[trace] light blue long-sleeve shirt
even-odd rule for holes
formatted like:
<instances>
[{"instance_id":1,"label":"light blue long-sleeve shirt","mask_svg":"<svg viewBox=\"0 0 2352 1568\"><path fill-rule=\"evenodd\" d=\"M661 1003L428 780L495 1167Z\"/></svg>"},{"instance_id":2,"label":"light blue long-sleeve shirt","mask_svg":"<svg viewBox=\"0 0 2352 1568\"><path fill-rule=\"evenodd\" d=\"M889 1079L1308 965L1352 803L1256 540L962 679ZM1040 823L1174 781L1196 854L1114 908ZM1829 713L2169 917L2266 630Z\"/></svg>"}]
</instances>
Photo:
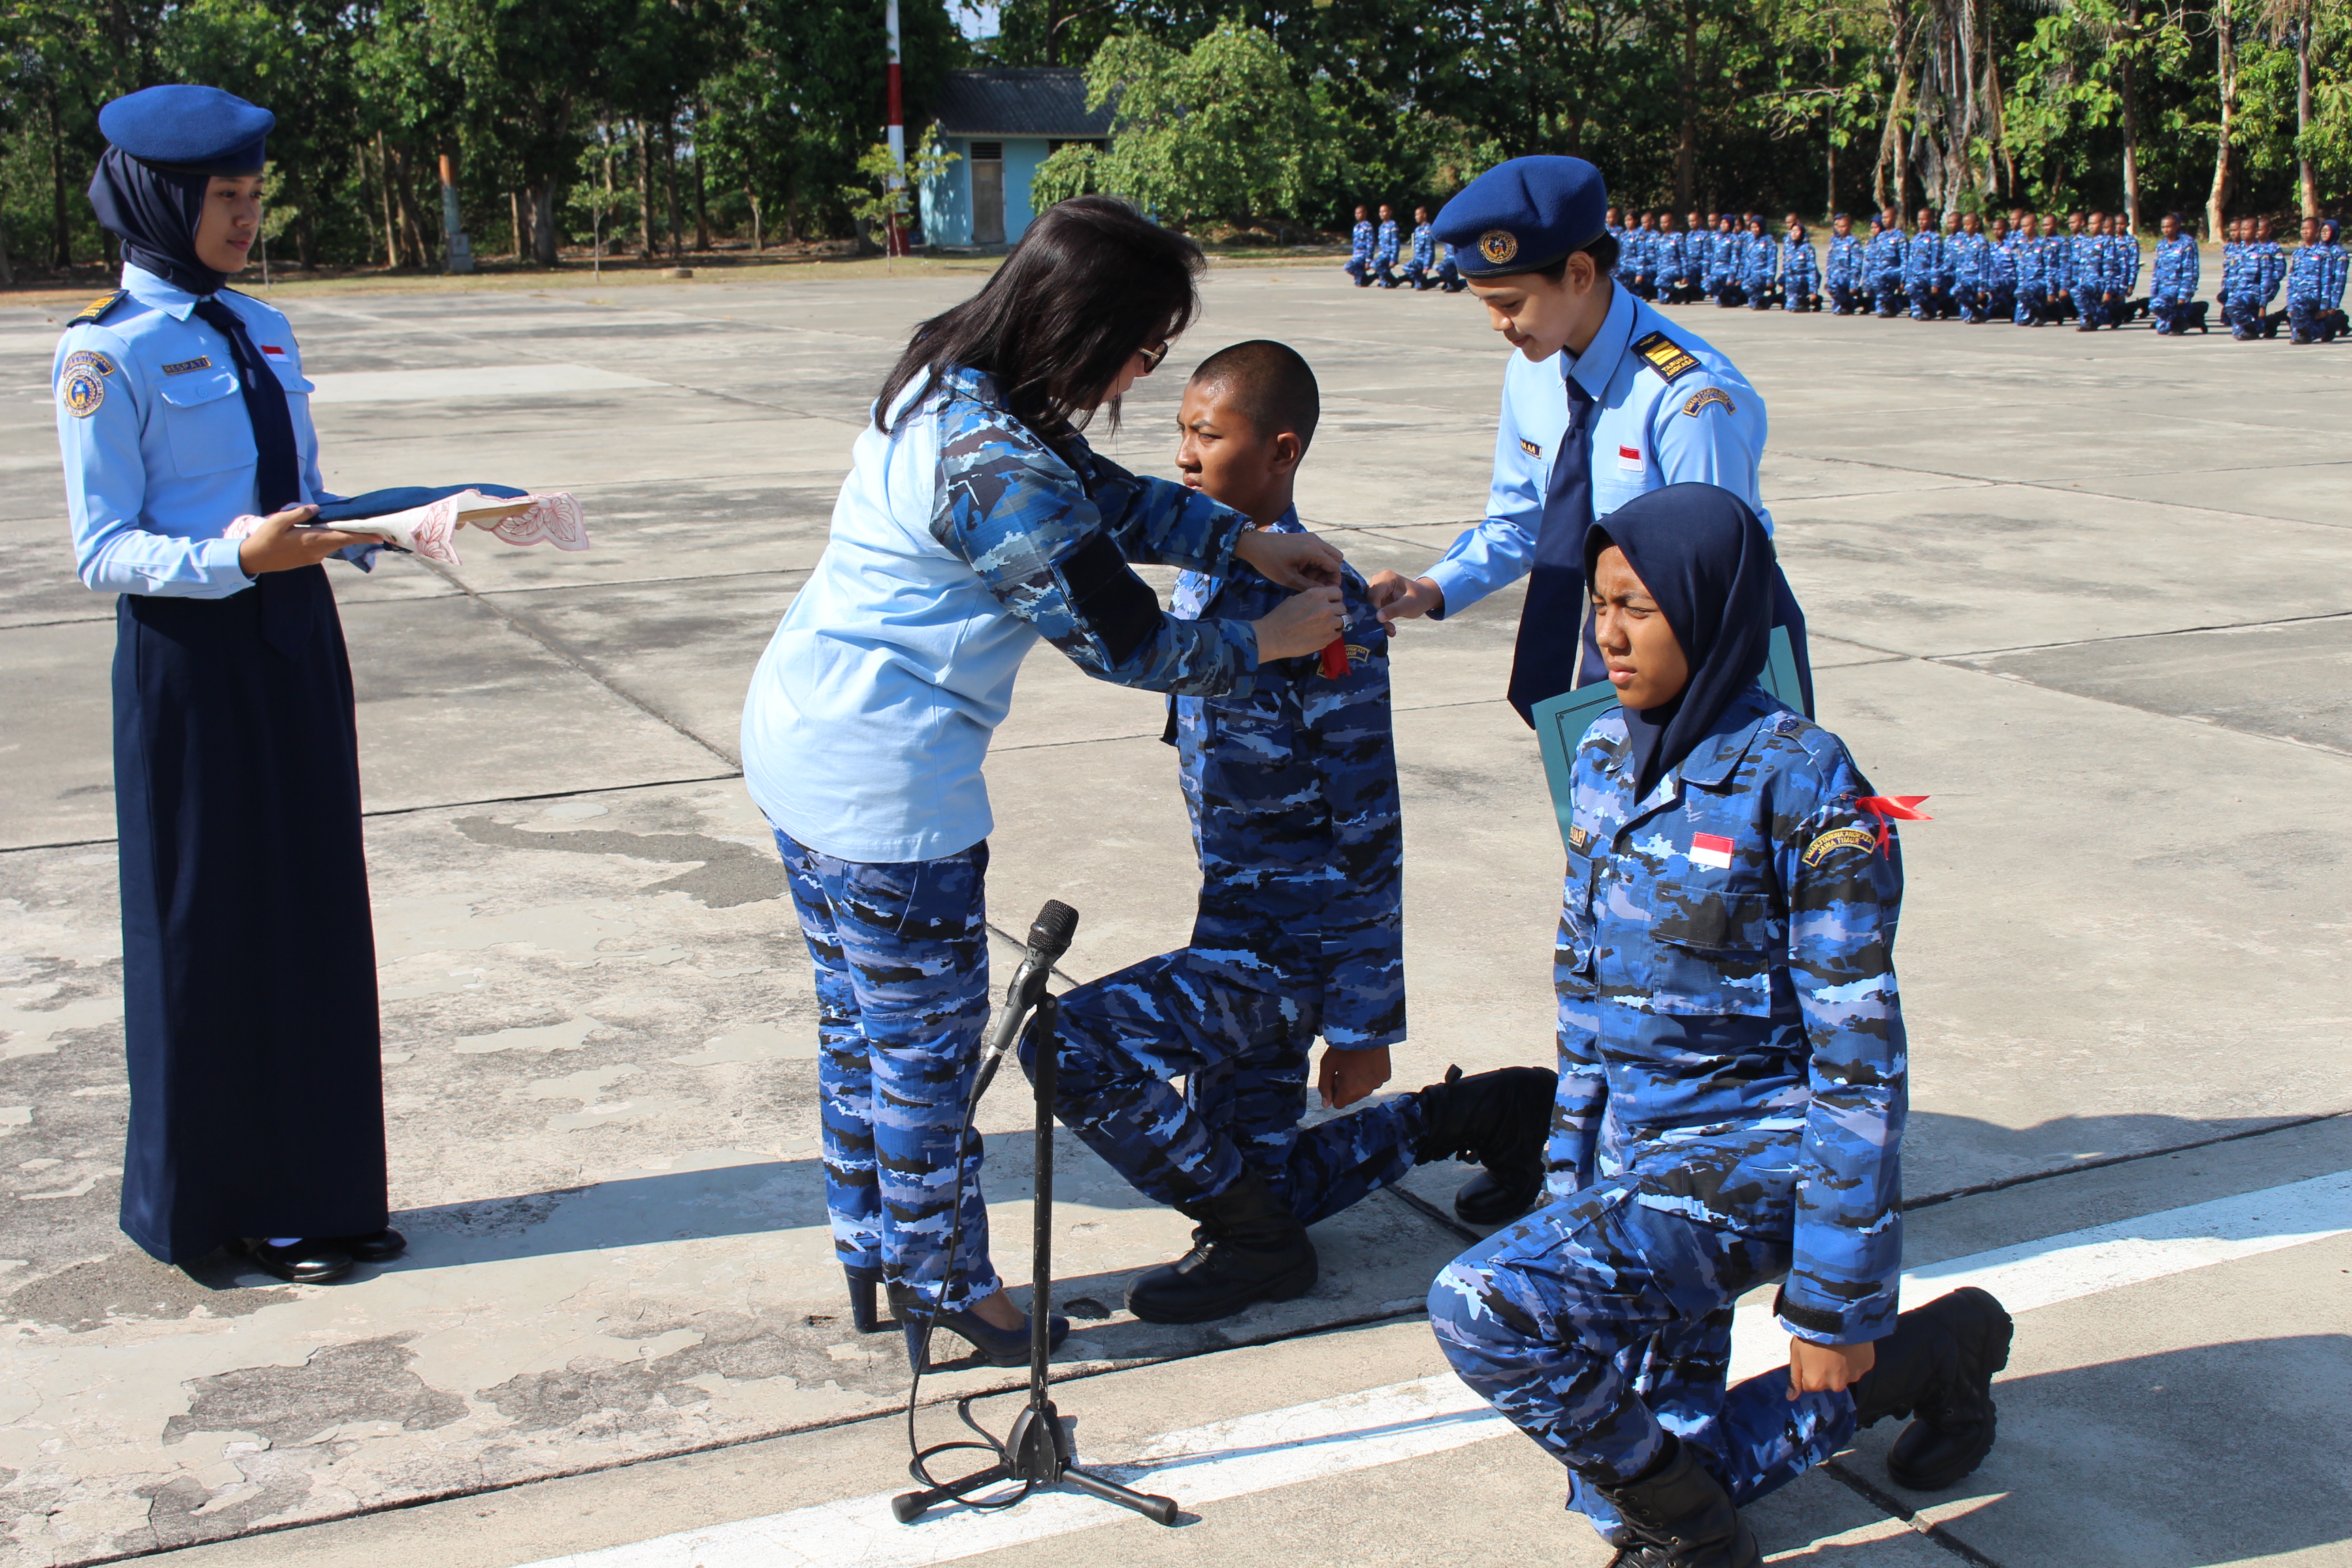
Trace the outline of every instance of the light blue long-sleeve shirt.
<instances>
[{"instance_id":1,"label":"light blue long-sleeve shirt","mask_svg":"<svg viewBox=\"0 0 2352 1568\"><path fill-rule=\"evenodd\" d=\"M1769 428L1762 397L1723 354L1623 289L1615 289L1608 314L1585 352L1572 359L1564 353L1538 363L1514 351L1507 363L1486 518L1463 534L1426 574L1443 589L1444 615L1455 614L1530 571L1555 462L1590 461L1593 517L1601 519L1642 492L1681 482L1712 483L1737 493L1771 528L1759 489L1759 465ZM1559 451L1569 422L1564 377L1573 375L1594 399L1587 448Z\"/></svg>"},{"instance_id":2,"label":"light blue long-sleeve shirt","mask_svg":"<svg viewBox=\"0 0 2352 1568\"><path fill-rule=\"evenodd\" d=\"M955 369L935 389L907 395L913 406L887 434L868 424L858 436L823 555L784 616L752 676L740 731L747 789L770 821L803 845L844 860L905 863L958 853L986 837L993 824L982 767L994 729L1007 714L1020 662L1043 637L1096 678L1142 689L1209 695L1253 690L1257 665L1255 631L1243 621L1172 619L1126 562L1167 563L1223 576L1248 519L1180 484L1127 474L1070 436L1058 453L1006 409L991 376Z\"/></svg>"},{"instance_id":3,"label":"light blue long-sleeve shirt","mask_svg":"<svg viewBox=\"0 0 2352 1568\"><path fill-rule=\"evenodd\" d=\"M60 338L52 366L58 428L78 574L93 591L207 598L227 597L252 584L224 531L237 516L257 513L257 447L226 337L193 313L200 298L136 266L126 265L121 279L126 296L94 321L76 321ZM238 315L285 390L297 444L303 503L335 500L323 487L299 345L282 313L251 296L223 289L217 297ZM365 567L377 547L356 546L341 553Z\"/></svg>"}]
</instances>

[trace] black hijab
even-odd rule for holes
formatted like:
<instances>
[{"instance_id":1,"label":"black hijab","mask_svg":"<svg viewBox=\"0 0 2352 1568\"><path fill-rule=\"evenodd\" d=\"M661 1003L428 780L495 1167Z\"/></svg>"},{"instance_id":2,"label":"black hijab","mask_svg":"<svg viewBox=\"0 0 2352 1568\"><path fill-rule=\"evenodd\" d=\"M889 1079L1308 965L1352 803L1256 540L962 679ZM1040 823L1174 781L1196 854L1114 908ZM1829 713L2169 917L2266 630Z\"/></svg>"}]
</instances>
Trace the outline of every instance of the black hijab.
<instances>
[{"instance_id":1,"label":"black hijab","mask_svg":"<svg viewBox=\"0 0 2352 1568\"><path fill-rule=\"evenodd\" d=\"M225 285L228 276L204 264L195 254L194 239L209 184L210 174L162 169L110 146L100 158L87 194L101 226L120 239L124 259L197 296L210 296Z\"/></svg>"},{"instance_id":2,"label":"black hijab","mask_svg":"<svg viewBox=\"0 0 2352 1568\"><path fill-rule=\"evenodd\" d=\"M1773 605L1774 548L1759 518L1737 495L1716 485L1685 482L1643 493L1588 530L1585 565L1589 583L1600 552L1612 545L1619 548L1664 616L1691 667L1684 691L1660 708L1624 710L1638 801L1708 736L1729 704L1760 677L1768 660Z\"/></svg>"}]
</instances>

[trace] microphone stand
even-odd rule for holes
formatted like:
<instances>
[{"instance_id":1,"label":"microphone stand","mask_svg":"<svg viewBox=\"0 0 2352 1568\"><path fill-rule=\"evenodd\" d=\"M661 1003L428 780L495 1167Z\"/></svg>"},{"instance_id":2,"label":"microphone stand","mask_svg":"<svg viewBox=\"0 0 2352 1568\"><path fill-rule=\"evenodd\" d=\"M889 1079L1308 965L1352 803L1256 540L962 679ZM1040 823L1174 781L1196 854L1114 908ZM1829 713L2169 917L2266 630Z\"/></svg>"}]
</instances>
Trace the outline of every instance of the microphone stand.
<instances>
[{"instance_id":1,"label":"microphone stand","mask_svg":"<svg viewBox=\"0 0 2352 1568\"><path fill-rule=\"evenodd\" d=\"M998 1447L999 1462L966 1478L892 1499L892 1513L900 1523L911 1523L929 1508L1002 1482L1022 1482L1025 1492L1059 1485L1129 1508L1163 1525L1174 1525L1181 1510L1174 1499L1136 1491L1076 1465L1069 1436L1047 1392L1050 1335L1052 1216L1054 1186L1053 1108L1058 1059L1058 999L1044 994L1035 1004L1031 1028L1034 1047L1034 1156L1032 1327L1029 1398Z\"/></svg>"}]
</instances>

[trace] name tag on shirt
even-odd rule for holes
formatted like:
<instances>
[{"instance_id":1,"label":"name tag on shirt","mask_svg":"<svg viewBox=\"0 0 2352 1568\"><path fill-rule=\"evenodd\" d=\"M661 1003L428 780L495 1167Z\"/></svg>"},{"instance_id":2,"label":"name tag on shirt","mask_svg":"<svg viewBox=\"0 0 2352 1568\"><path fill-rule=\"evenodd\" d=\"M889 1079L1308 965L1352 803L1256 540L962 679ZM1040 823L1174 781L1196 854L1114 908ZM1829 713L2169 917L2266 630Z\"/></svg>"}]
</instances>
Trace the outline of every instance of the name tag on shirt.
<instances>
[{"instance_id":1,"label":"name tag on shirt","mask_svg":"<svg viewBox=\"0 0 2352 1568\"><path fill-rule=\"evenodd\" d=\"M165 375L180 375L211 368L212 363L208 355L205 355L187 360L164 363L162 368Z\"/></svg>"}]
</instances>

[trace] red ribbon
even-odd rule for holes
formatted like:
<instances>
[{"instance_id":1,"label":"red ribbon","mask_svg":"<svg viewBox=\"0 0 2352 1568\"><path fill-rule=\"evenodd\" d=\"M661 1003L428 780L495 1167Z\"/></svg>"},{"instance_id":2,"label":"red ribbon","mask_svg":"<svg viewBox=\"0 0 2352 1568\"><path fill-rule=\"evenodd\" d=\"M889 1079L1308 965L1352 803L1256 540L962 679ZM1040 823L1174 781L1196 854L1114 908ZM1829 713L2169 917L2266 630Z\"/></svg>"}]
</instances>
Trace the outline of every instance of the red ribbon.
<instances>
[{"instance_id":1,"label":"red ribbon","mask_svg":"<svg viewBox=\"0 0 2352 1568\"><path fill-rule=\"evenodd\" d=\"M1874 795L1857 798L1857 806L1878 819L1878 844L1883 857L1888 856L1892 834L1889 823L1894 820L1931 821L1933 817L1915 808L1930 796L1923 795L1889 797Z\"/></svg>"},{"instance_id":2,"label":"red ribbon","mask_svg":"<svg viewBox=\"0 0 2352 1568\"><path fill-rule=\"evenodd\" d=\"M1322 649L1320 657L1320 672L1325 678L1336 679L1344 678L1349 672L1350 667L1348 650L1343 636L1335 638Z\"/></svg>"}]
</instances>

